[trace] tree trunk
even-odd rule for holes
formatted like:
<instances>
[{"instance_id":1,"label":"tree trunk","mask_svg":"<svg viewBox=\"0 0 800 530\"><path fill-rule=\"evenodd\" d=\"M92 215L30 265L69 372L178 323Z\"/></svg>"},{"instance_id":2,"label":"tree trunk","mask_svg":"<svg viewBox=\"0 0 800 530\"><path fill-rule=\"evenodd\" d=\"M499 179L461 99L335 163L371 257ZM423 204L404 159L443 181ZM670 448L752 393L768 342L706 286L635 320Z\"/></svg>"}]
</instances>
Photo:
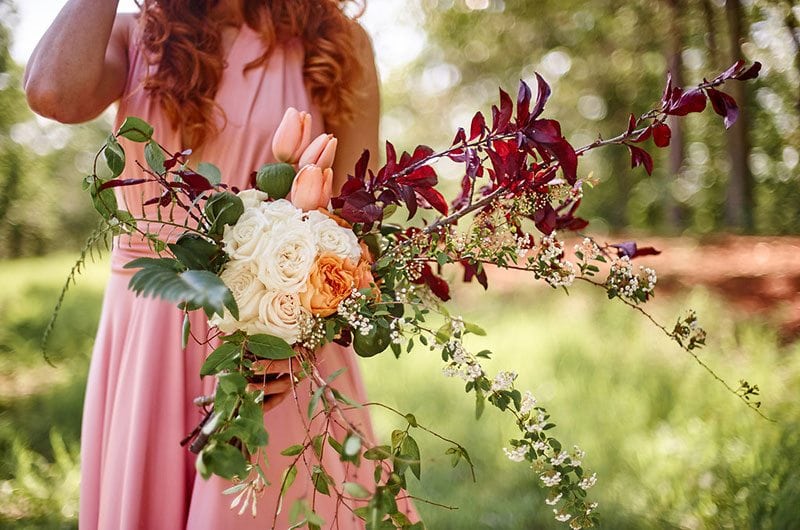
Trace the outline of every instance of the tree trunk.
<instances>
[{"instance_id":1,"label":"tree trunk","mask_svg":"<svg viewBox=\"0 0 800 530\"><path fill-rule=\"evenodd\" d=\"M727 227L752 232L754 228L753 178L748 165L750 146L748 135L748 122L745 84L740 82L730 82L725 88L741 106L738 119L728 132L728 148L730 167L725 210L725 223ZM725 8L728 25L730 64L742 57L741 42L744 36L746 23L743 18L740 0L726 0Z\"/></svg>"},{"instance_id":2,"label":"tree trunk","mask_svg":"<svg viewBox=\"0 0 800 530\"><path fill-rule=\"evenodd\" d=\"M667 0L669 13L667 64L675 86L684 86L684 68L682 56L684 37L683 27L681 16L685 6L683 0ZM685 144L684 131L681 119L672 116L667 119L672 132L668 161L668 177L670 184L682 175L685 159ZM675 200L672 194L665 194L665 201L666 216L669 227L676 232L680 232L685 226L685 207Z\"/></svg>"}]
</instances>

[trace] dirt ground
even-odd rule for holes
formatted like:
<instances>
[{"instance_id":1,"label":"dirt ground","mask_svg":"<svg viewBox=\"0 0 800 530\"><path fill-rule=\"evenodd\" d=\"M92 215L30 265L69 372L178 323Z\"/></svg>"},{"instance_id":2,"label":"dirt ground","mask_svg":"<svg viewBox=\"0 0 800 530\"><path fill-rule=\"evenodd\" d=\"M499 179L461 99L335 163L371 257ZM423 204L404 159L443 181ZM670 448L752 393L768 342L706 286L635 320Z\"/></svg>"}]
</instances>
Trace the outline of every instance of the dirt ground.
<instances>
[{"instance_id":1,"label":"dirt ground","mask_svg":"<svg viewBox=\"0 0 800 530\"><path fill-rule=\"evenodd\" d=\"M620 242L633 239L641 246L652 246L661 251L661 255L636 258L635 263L654 268L658 274L658 296L667 295L697 286L703 286L720 296L745 315L760 315L778 323L783 340L789 341L800 338L800 237L772 237L720 235L709 238L616 237L608 242ZM491 271L489 284L496 288L511 288L516 283L512 277L514 273ZM570 250L575 242L570 240L564 246Z\"/></svg>"}]
</instances>

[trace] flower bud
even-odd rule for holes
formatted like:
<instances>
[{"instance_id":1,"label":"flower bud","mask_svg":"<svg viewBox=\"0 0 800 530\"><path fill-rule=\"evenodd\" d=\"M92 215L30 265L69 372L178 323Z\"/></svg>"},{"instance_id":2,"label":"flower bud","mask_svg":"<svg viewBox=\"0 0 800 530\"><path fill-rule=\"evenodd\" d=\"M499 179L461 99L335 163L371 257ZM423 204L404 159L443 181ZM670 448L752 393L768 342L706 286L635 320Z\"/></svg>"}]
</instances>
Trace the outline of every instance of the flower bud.
<instances>
[{"instance_id":1,"label":"flower bud","mask_svg":"<svg viewBox=\"0 0 800 530\"><path fill-rule=\"evenodd\" d=\"M338 143L338 141L333 135L329 134L323 133L311 142L309 146L305 149L300 158L298 164L300 168L306 165L313 164L323 168L330 168L333 163Z\"/></svg>"},{"instance_id":2,"label":"flower bud","mask_svg":"<svg viewBox=\"0 0 800 530\"><path fill-rule=\"evenodd\" d=\"M290 106L286 111L273 137L272 148L276 160L293 164L297 162L310 141L311 127L311 115L306 112L301 112Z\"/></svg>"},{"instance_id":3,"label":"flower bud","mask_svg":"<svg viewBox=\"0 0 800 530\"><path fill-rule=\"evenodd\" d=\"M298 173L293 183L291 193L291 201L294 206L304 211L311 211L320 208L327 208L329 202L332 194L333 178L333 171L329 168L324 169L316 165L305 165Z\"/></svg>"}]
</instances>

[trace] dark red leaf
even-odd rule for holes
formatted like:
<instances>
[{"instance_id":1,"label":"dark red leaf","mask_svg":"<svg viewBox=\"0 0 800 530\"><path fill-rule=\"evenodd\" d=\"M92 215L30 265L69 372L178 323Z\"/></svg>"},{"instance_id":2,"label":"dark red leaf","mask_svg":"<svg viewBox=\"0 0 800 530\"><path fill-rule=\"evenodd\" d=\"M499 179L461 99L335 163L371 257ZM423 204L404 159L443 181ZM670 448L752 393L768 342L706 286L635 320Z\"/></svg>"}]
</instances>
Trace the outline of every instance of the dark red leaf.
<instances>
[{"instance_id":1,"label":"dark red leaf","mask_svg":"<svg viewBox=\"0 0 800 530\"><path fill-rule=\"evenodd\" d=\"M413 171L408 175L403 176L396 179L399 184L417 187L428 187L436 185L439 180L435 171L431 166L425 165L418 168Z\"/></svg>"},{"instance_id":2,"label":"dark red leaf","mask_svg":"<svg viewBox=\"0 0 800 530\"><path fill-rule=\"evenodd\" d=\"M484 289L488 289L488 278L485 269L480 264L476 264L467 260L463 260L460 262L464 269L463 281L466 283L470 283L473 279L477 279L480 285L482 285Z\"/></svg>"},{"instance_id":3,"label":"dark red leaf","mask_svg":"<svg viewBox=\"0 0 800 530\"><path fill-rule=\"evenodd\" d=\"M198 194L204 191L213 189L212 185L206 177L192 171L183 171L178 174L184 182L190 187L192 192Z\"/></svg>"},{"instance_id":4,"label":"dark red leaf","mask_svg":"<svg viewBox=\"0 0 800 530\"><path fill-rule=\"evenodd\" d=\"M648 174L651 175L653 170L653 160L649 153L643 149L629 144L626 144L630 151L631 157L631 167L634 168L639 166L643 166Z\"/></svg>"},{"instance_id":5,"label":"dark red leaf","mask_svg":"<svg viewBox=\"0 0 800 530\"><path fill-rule=\"evenodd\" d=\"M714 79L717 80L726 80L734 77L736 73L742 69L745 63L743 60L738 60L721 74Z\"/></svg>"},{"instance_id":6,"label":"dark red leaf","mask_svg":"<svg viewBox=\"0 0 800 530\"><path fill-rule=\"evenodd\" d=\"M439 191L432 187L426 188L417 188L415 191L420 195L435 209L443 215L448 215L448 205L446 200L442 194Z\"/></svg>"},{"instance_id":7,"label":"dark red leaf","mask_svg":"<svg viewBox=\"0 0 800 530\"><path fill-rule=\"evenodd\" d=\"M668 107L671 100L672 90L672 75L669 71L667 75L667 80L664 92L662 96L662 110L666 110Z\"/></svg>"},{"instance_id":8,"label":"dark red leaf","mask_svg":"<svg viewBox=\"0 0 800 530\"><path fill-rule=\"evenodd\" d=\"M574 184L577 179L577 170L578 162L576 153L574 149L567 140L562 138L560 142L553 144L549 146L558 160L563 172L565 178L570 184Z\"/></svg>"},{"instance_id":9,"label":"dark red leaf","mask_svg":"<svg viewBox=\"0 0 800 530\"><path fill-rule=\"evenodd\" d=\"M481 136L484 131L485 127L485 118L481 112L477 112L474 116L471 123L470 131L470 140L473 140Z\"/></svg>"},{"instance_id":10,"label":"dark red leaf","mask_svg":"<svg viewBox=\"0 0 800 530\"><path fill-rule=\"evenodd\" d=\"M538 74L538 73L534 73L537 81L537 95L536 102L530 113L530 120L536 119L542 113L547 102L551 94L551 89L548 83Z\"/></svg>"},{"instance_id":11,"label":"dark red leaf","mask_svg":"<svg viewBox=\"0 0 800 530\"><path fill-rule=\"evenodd\" d=\"M556 229L557 216L555 211L549 203L546 203L543 207L536 210L533 217L534 222L538 230L546 235L550 234Z\"/></svg>"},{"instance_id":12,"label":"dark red leaf","mask_svg":"<svg viewBox=\"0 0 800 530\"><path fill-rule=\"evenodd\" d=\"M735 101L730 95L712 88L708 88L707 92L713 108L716 113L724 118L724 124L727 130L733 125L738 117L739 110Z\"/></svg>"},{"instance_id":13,"label":"dark red leaf","mask_svg":"<svg viewBox=\"0 0 800 530\"><path fill-rule=\"evenodd\" d=\"M655 145L662 148L666 147L670 144L671 136L671 129L667 124L663 123L657 123L653 128L653 137Z\"/></svg>"},{"instance_id":14,"label":"dark red leaf","mask_svg":"<svg viewBox=\"0 0 800 530\"><path fill-rule=\"evenodd\" d=\"M634 115L634 114L631 113L629 117L629 121L628 128L626 132L626 135L631 135L635 129L635 128L637 121Z\"/></svg>"},{"instance_id":15,"label":"dark red leaf","mask_svg":"<svg viewBox=\"0 0 800 530\"><path fill-rule=\"evenodd\" d=\"M411 163L417 163L430 156L435 152L431 147L424 145L418 145L414 150L413 154L411 158Z\"/></svg>"},{"instance_id":16,"label":"dark red leaf","mask_svg":"<svg viewBox=\"0 0 800 530\"><path fill-rule=\"evenodd\" d=\"M741 73L734 75L733 78L742 81L757 78L760 72L762 65L760 62L756 61L755 63L748 68L744 69Z\"/></svg>"},{"instance_id":17,"label":"dark red leaf","mask_svg":"<svg viewBox=\"0 0 800 530\"><path fill-rule=\"evenodd\" d=\"M466 134L464 129L463 128L459 128L455 136L451 145L453 146L457 145L462 144L466 141Z\"/></svg>"},{"instance_id":18,"label":"dark red leaf","mask_svg":"<svg viewBox=\"0 0 800 530\"><path fill-rule=\"evenodd\" d=\"M557 219L556 225L556 229L560 230L577 231L582 230L589 225L589 221L579 217L569 216L564 216Z\"/></svg>"},{"instance_id":19,"label":"dark red leaf","mask_svg":"<svg viewBox=\"0 0 800 530\"><path fill-rule=\"evenodd\" d=\"M105 182L98 188L98 192L105 190L105 189L123 186L128 186L140 184L145 182L149 179L138 178L140 179L115 179L109 180Z\"/></svg>"},{"instance_id":20,"label":"dark red leaf","mask_svg":"<svg viewBox=\"0 0 800 530\"><path fill-rule=\"evenodd\" d=\"M667 114L679 116L684 116L690 113L702 112L706 106L706 97L702 90L696 88L683 93L680 97L670 108L667 112Z\"/></svg>"},{"instance_id":21,"label":"dark red leaf","mask_svg":"<svg viewBox=\"0 0 800 530\"><path fill-rule=\"evenodd\" d=\"M533 121L526 130L526 135L534 141L539 143L548 144L559 142L562 140L562 135L559 121L547 119Z\"/></svg>"},{"instance_id":22,"label":"dark red leaf","mask_svg":"<svg viewBox=\"0 0 800 530\"><path fill-rule=\"evenodd\" d=\"M630 141L636 143L640 143L645 141L650 138L652 132L652 128L653 127L649 126L643 130Z\"/></svg>"},{"instance_id":23,"label":"dark red leaf","mask_svg":"<svg viewBox=\"0 0 800 530\"><path fill-rule=\"evenodd\" d=\"M511 98L508 93L501 89L500 90L500 112L497 125L496 130L501 132L505 130L511 118L513 110L513 104Z\"/></svg>"},{"instance_id":24,"label":"dark red leaf","mask_svg":"<svg viewBox=\"0 0 800 530\"><path fill-rule=\"evenodd\" d=\"M449 286L445 280L433 273L433 271L429 264L425 263L422 267L420 277L413 282L419 285L424 284L428 286L433 294L445 302L450 300Z\"/></svg>"},{"instance_id":25,"label":"dark red leaf","mask_svg":"<svg viewBox=\"0 0 800 530\"><path fill-rule=\"evenodd\" d=\"M610 246L617 249L617 253L620 258L626 256L631 259L642 256L651 255L659 255L661 252L652 247L645 247L639 248L635 241L629 241L616 244L611 244Z\"/></svg>"},{"instance_id":26,"label":"dark red leaf","mask_svg":"<svg viewBox=\"0 0 800 530\"><path fill-rule=\"evenodd\" d=\"M352 223L372 223L382 218L382 209L375 204L375 197L370 193L365 190L359 190L344 199L344 204L342 208L341 214L344 219Z\"/></svg>"},{"instance_id":27,"label":"dark red leaf","mask_svg":"<svg viewBox=\"0 0 800 530\"><path fill-rule=\"evenodd\" d=\"M518 127L523 127L526 123L530 115L530 106L531 96L532 96L530 87L521 79L518 92L517 105L516 120Z\"/></svg>"},{"instance_id":28,"label":"dark red leaf","mask_svg":"<svg viewBox=\"0 0 800 530\"><path fill-rule=\"evenodd\" d=\"M398 189L400 197L405 204L408 211L408 218L409 220L414 217L417 211L418 205L417 197L412 186L402 185Z\"/></svg>"}]
</instances>

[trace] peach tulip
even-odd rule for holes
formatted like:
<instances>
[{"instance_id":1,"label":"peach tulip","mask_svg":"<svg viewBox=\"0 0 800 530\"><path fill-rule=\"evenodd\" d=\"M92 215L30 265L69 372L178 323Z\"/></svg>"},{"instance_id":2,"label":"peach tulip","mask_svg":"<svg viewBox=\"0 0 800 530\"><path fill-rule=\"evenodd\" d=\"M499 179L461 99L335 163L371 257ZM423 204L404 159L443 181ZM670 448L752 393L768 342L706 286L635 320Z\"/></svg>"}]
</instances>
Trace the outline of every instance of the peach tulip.
<instances>
[{"instance_id":1,"label":"peach tulip","mask_svg":"<svg viewBox=\"0 0 800 530\"><path fill-rule=\"evenodd\" d=\"M311 127L311 115L306 112L301 112L290 106L286 111L273 137L272 148L276 160L293 164L297 163L303 153L310 143Z\"/></svg>"},{"instance_id":2,"label":"peach tulip","mask_svg":"<svg viewBox=\"0 0 800 530\"><path fill-rule=\"evenodd\" d=\"M332 167L338 143L338 140L331 134L323 133L313 140L301 155L298 164L300 168L306 165L313 164L323 168L328 168Z\"/></svg>"},{"instance_id":3,"label":"peach tulip","mask_svg":"<svg viewBox=\"0 0 800 530\"><path fill-rule=\"evenodd\" d=\"M329 168L324 169L316 165L311 164L303 167L298 173L293 183L291 191L291 201L294 206L304 211L311 211L320 208L327 208L329 202L332 195L333 179L333 171Z\"/></svg>"}]
</instances>

